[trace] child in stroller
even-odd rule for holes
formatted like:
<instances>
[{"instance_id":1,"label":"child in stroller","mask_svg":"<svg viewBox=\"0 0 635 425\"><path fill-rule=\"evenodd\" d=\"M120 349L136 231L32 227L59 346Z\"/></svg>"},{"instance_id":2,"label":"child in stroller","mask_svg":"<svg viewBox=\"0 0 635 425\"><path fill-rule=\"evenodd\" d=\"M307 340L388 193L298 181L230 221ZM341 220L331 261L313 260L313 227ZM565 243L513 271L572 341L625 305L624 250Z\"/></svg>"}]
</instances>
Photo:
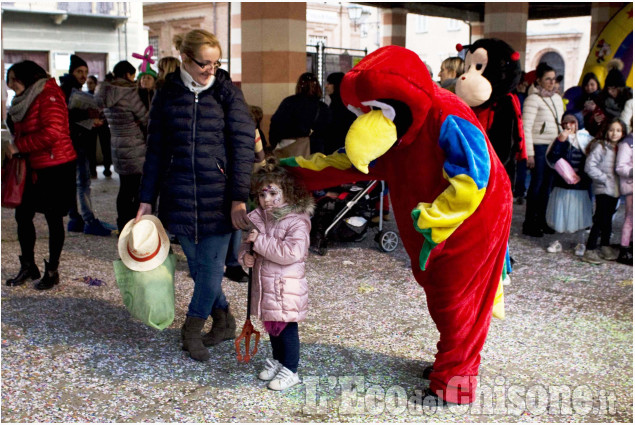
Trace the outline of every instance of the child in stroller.
<instances>
[{"instance_id":1,"label":"child in stroller","mask_svg":"<svg viewBox=\"0 0 635 425\"><path fill-rule=\"evenodd\" d=\"M312 220L311 244L319 255L326 255L329 240L344 242L358 242L365 239L369 228L376 228L378 233L375 238L382 250L386 252L392 252L397 248L399 238L394 231L387 231L383 229L383 221L385 215L383 201L386 191L384 181L372 180L343 185L315 193L316 207ZM378 220L373 220L374 216L378 216ZM375 206L379 203L379 211Z\"/></svg>"}]
</instances>

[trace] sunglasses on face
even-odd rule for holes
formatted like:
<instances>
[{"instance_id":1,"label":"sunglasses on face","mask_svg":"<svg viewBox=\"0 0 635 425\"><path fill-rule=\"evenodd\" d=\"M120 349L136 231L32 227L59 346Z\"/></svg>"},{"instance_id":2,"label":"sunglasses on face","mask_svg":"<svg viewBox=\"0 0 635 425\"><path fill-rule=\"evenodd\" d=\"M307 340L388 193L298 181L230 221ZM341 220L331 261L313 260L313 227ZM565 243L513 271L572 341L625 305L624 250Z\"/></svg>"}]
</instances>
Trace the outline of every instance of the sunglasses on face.
<instances>
[{"instance_id":1,"label":"sunglasses on face","mask_svg":"<svg viewBox=\"0 0 635 425\"><path fill-rule=\"evenodd\" d=\"M200 62L193 57L189 55L187 56L203 70L205 70L209 68L214 70L214 71L221 67L221 63L222 62L218 61L212 63L208 62Z\"/></svg>"}]
</instances>

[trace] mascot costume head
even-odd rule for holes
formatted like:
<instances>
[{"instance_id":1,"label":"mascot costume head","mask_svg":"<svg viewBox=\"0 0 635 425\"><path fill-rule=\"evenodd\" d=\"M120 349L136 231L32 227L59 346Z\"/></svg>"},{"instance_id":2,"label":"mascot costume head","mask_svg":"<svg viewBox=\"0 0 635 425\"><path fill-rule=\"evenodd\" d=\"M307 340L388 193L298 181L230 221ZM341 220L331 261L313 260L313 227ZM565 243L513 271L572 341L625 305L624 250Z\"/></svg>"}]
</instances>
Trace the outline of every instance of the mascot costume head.
<instances>
[{"instance_id":1,"label":"mascot costume head","mask_svg":"<svg viewBox=\"0 0 635 425\"><path fill-rule=\"evenodd\" d=\"M524 135L520 105L517 96L513 93L520 81L522 73L519 53L503 40L493 39L481 39L469 46L456 45L458 50L467 49L465 60L465 72L457 81L455 92L462 99L473 109L486 132L499 158L504 165L513 184L515 177L515 161L527 157L524 144Z\"/></svg>"},{"instance_id":2,"label":"mascot costume head","mask_svg":"<svg viewBox=\"0 0 635 425\"><path fill-rule=\"evenodd\" d=\"M506 275L505 263L511 218L511 193L505 172L471 109L455 95L433 83L425 65L414 52L397 46L388 46L377 50L366 57L344 77L341 88L343 103L359 115L347 134L345 147L329 156L317 153L309 157L287 158L281 161L311 190L349 182L376 179L385 180L390 190L391 202L400 234L410 258L413 275L426 292L429 311L440 333L435 362L425 372L430 382L426 399L441 403L471 403L475 397L481 350L485 341L492 315L503 316L501 279Z\"/></svg>"}]
</instances>

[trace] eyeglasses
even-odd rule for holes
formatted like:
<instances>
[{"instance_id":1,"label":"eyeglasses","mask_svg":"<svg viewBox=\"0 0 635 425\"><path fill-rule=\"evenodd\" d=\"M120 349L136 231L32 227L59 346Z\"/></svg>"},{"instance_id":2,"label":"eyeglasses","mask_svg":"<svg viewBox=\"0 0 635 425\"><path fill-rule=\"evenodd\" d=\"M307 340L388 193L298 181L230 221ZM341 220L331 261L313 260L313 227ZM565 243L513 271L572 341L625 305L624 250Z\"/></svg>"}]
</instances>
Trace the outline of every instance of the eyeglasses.
<instances>
[{"instance_id":1,"label":"eyeglasses","mask_svg":"<svg viewBox=\"0 0 635 425\"><path fill-rule=\"evenodd\" d=\"M214 63L206 62L200 62L193 57L189 55L187 56L203 70L210 68L214 70L214 71L221 67L221 65L222 65L220 61L212 62Z\"/></svg>"}]
</instances>

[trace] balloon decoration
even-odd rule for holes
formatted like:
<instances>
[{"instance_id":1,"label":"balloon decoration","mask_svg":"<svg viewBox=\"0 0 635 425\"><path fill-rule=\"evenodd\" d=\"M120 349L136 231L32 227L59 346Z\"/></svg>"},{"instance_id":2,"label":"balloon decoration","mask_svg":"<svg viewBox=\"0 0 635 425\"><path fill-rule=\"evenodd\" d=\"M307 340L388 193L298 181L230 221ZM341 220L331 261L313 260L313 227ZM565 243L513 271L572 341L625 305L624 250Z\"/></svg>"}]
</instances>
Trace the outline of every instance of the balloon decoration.
<instances>
[{"instance_id":1,"label":"balloon decoration","mask_svg":"<svg viewBox=\"0 0 635 425\"><path fill-rule=\"evenodd\" d=\"M152 58L154 52L153 50L153 46L149 44L146 48L143 54L132 53L132 57L139 59L143 61L139 69L143 72L147 72L148 68L150 64L154 64L156 62Z\"/></svg>"}]
</instances>

